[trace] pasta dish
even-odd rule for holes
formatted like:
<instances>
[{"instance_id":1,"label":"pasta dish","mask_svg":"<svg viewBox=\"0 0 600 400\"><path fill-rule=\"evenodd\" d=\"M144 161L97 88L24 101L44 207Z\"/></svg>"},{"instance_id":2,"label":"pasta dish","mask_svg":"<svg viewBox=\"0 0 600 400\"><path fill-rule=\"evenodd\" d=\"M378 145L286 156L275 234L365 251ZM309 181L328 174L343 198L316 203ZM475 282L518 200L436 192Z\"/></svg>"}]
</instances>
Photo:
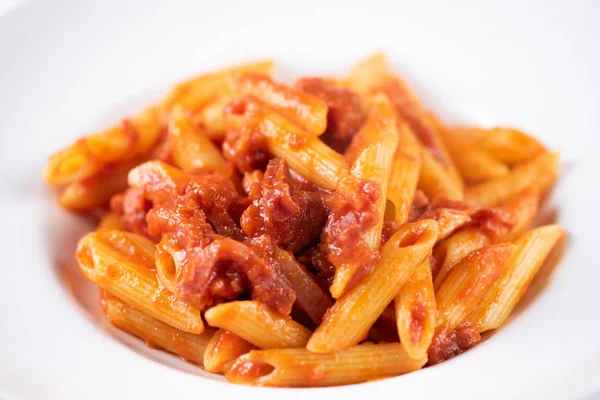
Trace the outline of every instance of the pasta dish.
<instances>
[{"instance_id":1,"label":"pasta dish","mask_svg":"<svg viewBox=\"0 0 600 400\"><path fill-rule=\"evenodd\" d=\"M75 255L82 274L98 286L103 312L112 325L236 383L271 386L333 386L395 376L440 363L477 345L482 334L503 326L551 251L566 232L555 224L531 227L542 201L552 187L559 172L559 156L532 137L516 129L501 127L486 128L447 125L423 105L404 79L393 72L384 55L378 53L354 66L345 77L306 77L288 85L273 79L271 61L252 62L196 77L175 86L164 99L104 131L86 136L51 156L43 172L47 183L61 187L59 202L65 209L99 219L98 228L80 239Z\"/></svg>"}]
</instances>

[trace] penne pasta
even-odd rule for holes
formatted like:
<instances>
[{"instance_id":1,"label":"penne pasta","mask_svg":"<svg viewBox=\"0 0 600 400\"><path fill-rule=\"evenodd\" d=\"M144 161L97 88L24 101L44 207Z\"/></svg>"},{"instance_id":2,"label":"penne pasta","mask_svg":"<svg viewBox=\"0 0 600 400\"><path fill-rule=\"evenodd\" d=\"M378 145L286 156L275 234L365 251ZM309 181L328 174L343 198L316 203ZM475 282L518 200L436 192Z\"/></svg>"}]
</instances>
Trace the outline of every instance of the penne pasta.
<instances>
[{"instance_id":1,"label":"penne pasta","mask_svg":"<svg viewBox=\"0 0 600 400\"><path fill-rule=\"evenodd\" d=\"M135 166L138 162L106 167L93 176L85 179L74 182L68 185L61 194L59 200L60 205L66 209L79 212L85 212L108 204L111 197L127 188L127 178L129 170Z\"/></svg>"},{"instance_id":2,"label":"penne pasta","mask_svg":"<svg viewBox=\"0 0 600 400\"><path fill-rule=\"evenodd\" d=\"M456 128L452 130L497 160L510 166L520 163L528 161L547 152L544 146L538 141L532 137L522 132L515 129L496 127L491 129L469 128Z\"/></svg>"},{"instance_id":3,"label":"penne pasta","mask_svg":"<svg viewBox=\"0 0 600 400\"><path fill-rule=\"evenodd\" d=\"M226 105L232 101L232 97L224 95L208 104L199 111L190 116L193 126L201 126L208 138L212 140L221 140L225 137L227 130L227 124L224 110Z\"/></svg>"},{"instance_id":4,"label":"penne pasta","mask_svg":"<svg viewBox=\"0 0 600 400\"><path fill-rule=\"evenodd\" d=\"M387 198L394 204L394 220L397 226L403 226L408 220L409 214L419 179L422 159L419 145L410 128L404 121L398 121L398 125L397 129L399 138L399 142L392 161L388 182Z\"/></svg>"},{"instance_id":5,"label":"penne pasta","mask_svg":"<svg viewBox=\"0 0 600 400\"><path fill-rule=\"evenodd\" d=\"M522 235L532 223L538 213L540 202L541 200L539 190L534 186L523 191L513 198L505 202L496 208L500 213L505 213L511 217L513 224L507 234L506 238L501 239L512 241Z\"/></svg>"},{"instance_id":6,"label":"penne pasta","mask_svg":"<svg viewBox=\"0 0 600 400\"><path fill-rule=\"evenodd\" d=\"M414 271L431 253L431 249L437 238L437 223L432 220L424 220L406 225L393 235L381 250L381 257L371 274L366 277L356 286L341 297L326 314L321 324L312 335L307 345L308 350L318 353L323 353L341 350L357 344L366 337L371 326L387 306L391 302Z\"/></svg>"},{"instance_id":7,"label":"penne pasta","mask_svg":"<svg viewBox=\"0 0 600 400\"><path fill-rule=\"evenodd\" d=\"M205 332L198 334L189 333L177 329L146 314L135 309L131 306L112 295L103 291L102 300L102 306L105 316L112 325L122 330L145 340L149 346L155 346L180 356L189 361L202 365L205 355L205 351L213 334L214 330L208 328Z\"/></svg>"},{"instance_id":8,"label":"penne pasta","mask_svg":"<svg viewBox=\"0 0 600 400\"><path fill-rule=\"evenodd\" d=\"M537 214L540 200L537 188L530 188L520 193L514 198L495 208L495 212L501 214L513 224L509 227L487 227L483 224L471 225L459 230L444 242L434 248L433 257L441 266L435 277L434 286L437 291L454 265L472 251L491 243L496 243L504 241L510 241L521 235L531 223Z\"/></svg>"},{"instance_id":9,"label":"penne pasta","mask_svg":"<svg viewBox=\"0 0 600 400\"><path fill-rule=\"evenodd\" d=\"M453 181L454 185L458 187L462 190L464 189L464 182L458 170L454 164L453 160L445 146L442 137L444 133L448 128L431 112L426 111L423 117L425 119L426 125L430 125L433 130L432 133L432 138L435 137L435 141L433 139L432 144L437 143L437 151L428 151L435 157L436 161L440 161L445 169L450 179ZM428 143L424 142L425 146Z\"/></svg>"},{"instance_id":10,"label":"penne pasta","mask_svg":"<svg viewBox=\"0 0 600 400\"><path fill-rule=\"evenodd\" d=\"M204 316L208 324L231 332L258 347L264 349L294 347L304 347L312 332L289 317L283 316L273 311L263 304L257 301L234 301L214 306L206 311Z\"/></svg>"},{"instance_id":11,"label":"penne pasta","mask_svg":"<svg viewBox=\"0 0 600 400\"><path fill-rule=\"evenodd\" d=\"M374 227L365 232L364 241L372 251L378 250L381 242L381 234L385 210L387 190L391 164L398 142L394 113L390 103L385 95L378 93L374 98L372 108L368 118L358 135L363 135L373 141L361 154L355 161L351 171L353 177L377 182L382 190L376 204L378 220ZM360 267L360 263L346 263L337 266L334 279L330 288L330 292L335 299L342 295Z\"/></svg>"},{"instance_id":12,"label":"penne pasta","mask_svg":"<svg viewBox=\"0 0 600 400\"><path fill-rule=\"evenodd\" d=\"M444 332L451 332L463 322L475 308L486 292L500 276L507 261L517 247L509 243L502 243L487 246L472 252L458 263L450 272L436 294L436 301L438 308L438 313L436 325L436 334Z\"/></svg>"},{"instance_id":13,"label":"penne pasta","mask_svg":"<svg viewBox=\"0 0 600 400\"><path fill-rule=\"evenodd\" d=\"M207 343L203 358L203 365L205 370L209 372L221 373L225 372L227 366L238 357L256 348L256 347L234 334L225 330L220 329L215 332Z\"/></svg>"},{"instance_id":14,"label":"penne pasta","mask_svg":"<svg viewBox=\"0 0 600 400\"><path fill-rule=\"evenodd\" d=\"M483 333L503 325L564 230L553 224L527 232L559 171L559 154L548 152L538 141L518 130L505 128L448 127L426 108L406 81L393 71L384 54L378 53L356 65L345 79L306 76L289 85L273 80L271 61L259 61L201 75L176 85L161 101L113 127L81 139L50 157L43 173L48 183L61 186L61 207L100 219L96 231L83 236L77 245L76 258L83 275L100 289L104 313L112 325L225 377L231 382L267 386L326 386L374 381L431 366L460 354L479 343Z\"/></svg>"},{"instance_id":15,"label":"penne pasta","mask_svg":"<svg viewBox=\"0 0 600 400\"><path fill-rule=\"evenodd\" d=\"M501 178L509 174L509 170L507 166L493 157L474 143L464 139L456 130L442 129L440 132L445 145L463 179L468 183L474 183L488 180Z\"/></svg>"},{"instance_id":16,"label":"penne pasta","mask_svg":"<svg viewBox=\"0 0 600 400\"><path fill-rule=\"evenodd\" d=\"M92 156L87 148L85 139L80 139L72 145L65 148L53 154L49 159L43 171L44 179L49 183L55 185L61 185L73 183L83 179L88 178L98 173L102 168L104 164L97 162L92 162Z\"/></svg>"},{"instance_id":17,"label":"penne pasta","mask_svg":"<svg viewBox=\"0 0 600 400\"><path fill-rule=\"evenodd\" d=\"M547 225L535 229L518 238L515 243L517 249L508 262L501 276L488 291L473 313L470 318L471 325L475 326L480 332L496 329L504 323L526 290L535 275L554 246L564 236L565 232L559 225Z\"/></svg>"},{"instance_id":18,"label":"penne pasta","mask_svg":"<svg viewBox=\"0 0 600 400\"><path fill-rule=\"evenodd\" d=\"M433 254L433 258L437 260L441 265L435 277L434 284L434 288L436 293L454 266L471 252L481 248L491 243L490 239L478 226L470 226L460 230L452 235L445 241L434 248Z\"/></svg>"},{"instance_id":19,"label":"penne pasta","mask_svg":"<svg viewBox=\"0 0 600 400\"><path fill-rule=\"evenodd\" d=\"M251 74L246 74L239 77L236 81L238 89L245 93L253 96L268 104L274 110L310 134L317 135L324 133L327 125L327 117L328 107L326 103L317 97L305 92L275 82L265 75Z\"/></svg>"},{"instance_id":20,"label":"penne pasta","mask_svg":"<svg viewBox=\"0 0 600 400\"><path fill-rule=\"evenodd\" d=\"M432 200L443 198L451 200L463 200L463 189L459 186L449 177L448 173L443 167L426 149L422 148L421 155L422 162L419 176L418 187Z\"/></svg>"},{"instance_id":21,"label":"penne pasta","mask_svg":"<svg viewBox=\"0 0 600 400\"><path fill-rule=\"evenodd\" d=\"M427 112L409 86L403 79L392 74L385 56L379 52L364 61L353 69L347 81L347 85L358 92L368 101L373 92L381 90L389 97L399 116L406 121L421 144L425 153L431 157L423 156L423 163L421 171L422 189L430 198L443 197L453 200L461 200L463 187L462 180L440 136L440 130L444 129L438 121ZM434 190L438 187L445 190L441 195Z\"/></svg>"},{"instance_id":22,"label":"penne pasta","mask_svg":"<svg viewBox=\"0 0 600 400\"><path fill-rule=\"evenodd\" d=\"M358 158L370 145L387 140L393 140L398 137L397 124L395 113L386 95L381 92L377 92L373 96L366 119L359 130L352 138L350 145L346 150L344 156L350 164L354 164Z\"/></svg>"},{"instance_id":23,"label":"penne pasta","mask_svg":"<svg viewBox=\"0 0 600 400\"><path fill-rule=\"evenodd\" d=\"M185 171L192 171L200 169L211 171L224 164L225 160L221 153L220 149L206 136L202 130L194 127L187 118L183 109L177 106L172 111L168 129L169 134L172 145L172 156L175 164Z\"/></svg>"},{"instance_id":24,"label":"penne pasta","mask_svg":"<svg viewBox=\"0 0 600 400\"><path fill-rule=\"evenodd\" d=\"M141 267L147 268L149 270L154 270L154 266L155 246L153 242L142 236L129 232L117 230L105 230L92 233L88 235L93 237L109 245L116 251L121 253L126 257L139 263Z\"/></svg>"},{"instance_id":25,"label":"penne pasta","mask_svg":"<svg viewBox=\"0 0 600 400\"><path fill-rule=\"evenodd\" d=\"M475 211L461 202L456 202L441 200L439 202L435 202L424 212L421 215L418 219L422 220L427 219L432 219L436 221L438 226L438 236L437 241L441 241L453 233L453 232L471 221L471 217L475 212Z\"/></svg>"},{"instance_id":26,"label":"penne pasta","mask_svg":"<svg viewBox=\"0 0 600 400\"><path fill-rule=\"evenodd\" d=\"M202 333L205 329L198 309L187 304L178 299L174 294L164 289L159 285L154 270L153 254L148 254L149 249L154 247L153 243L143 237L130 233L118 231L99 231L85 235L78 244L76 253L77 261L82 272L88 279L138 310L175 328L191 333Z\"/></svg>"},{"instance_id":27,"label":"penne pasta","mask_svg":"<svg viewBox=\"0 0 600 400\"><path fill-rule=\"evenodd\" d=\"M99 230L125 230L124 225L119 214L112 211L107 211L102 217L96 229Z\"/></svg>"},{"instance_id":28,"label":"penne pasta","mask_svg":"<svg viewBox=\"0 0 600 400\"><path fill-rule=\"evenodd\" d=\"M220 95L231 90L232 79L243 74L248 73L270 74L274 67L274 63L270 59L246 64L233 67L214 73L204 74L177 85L171 90L162 102L162 107L169 110L178 105L185 109L193 112L201 109Z\"/></svg>"},{"instance_id":29,"label":"penne pasta","mask_svg":"<svg viewBox=\"0 0 600 400\"><path fill-rule=\"evenodd\" d=\"M308 134L290 121L270 109L258 99L249 97L247 101L250 114L256 114L252 118L256 120L257 128L266 139L269 151L276 157L283 157L286 161L287 165L305 178L323 188L331 190L335 189L340 178L349 175L348 166L342 155L333 150L313 135Z\"/></svg>"},{"instance_id":30,"label":"penne pasta","mask_svg":"<svg viewBox=\"0 0 600 400\"><path fill-rule=\"evenodd\" d=\"M547 192L556 179L558 174L559 166L559 153L547 153L539 156L526 163L516 167L505 177L471 186L465 189L465 200L468 204L476 206L489 207L495 206L512 198L527 188L532 187L538 188L541 194Z\"/></svg>"},{"instance_id":31,"label":"penne pasta","mask_svg":"<svg viewBox=\"0 0 600 400\"><path fill-rule=\"evenodd\" d=\"M428 349L432 341L436 326L436 319L437 309L429 259L428 259L417 267L407 282L402 287L394 302L395 306L396 322L401 344L411 359L421 359L426 358Z\"/></svg>"},{"instance_id":32,"label":"penne pasta","mask_svg":"<svg viewBox=\"0 0 600 400\"><path fill-rule=\"evenodd\" d=\"M379 344L366 343L336 353L320 354L315 354L303 349L254 350L236 360L226 373L226 378L231 382L257 385L262 386L285 386L292 387L315 386L330 386L363 382L376 378L394 376L420 369L427 361L427 357L416 359L411 359L399 343Z\"/></svg>"},{"instance_id":33,"label":"penne pasta","mask_svg":"<svg viewBox=\"0 0 600 400\"><path fill-rule=\"evenodd\" d=\"M343 85L360 94L365 103L369 101L373 91L382 86L385 80L391 73L386 56L382 53L376 53L358 64L352 69L348 77L343 81Z\"/></svg>"},{"instance_id":34,"label":"penne pasta","mask_svg":"<svg viewBox=\"0 0 600 400\"><path fill-rule=\"evenodd\" d=\"M79 140L74 144L52 155L45 166L44 177L47 182L57 185L69 184L89 178L95 175L107 165L124 162L147 154L157 142L160 136L162 128L162 118L159 109L150 107L132 118L125 120L118 126L103 132L91 135Z\"/></svg>"}]
</instances>

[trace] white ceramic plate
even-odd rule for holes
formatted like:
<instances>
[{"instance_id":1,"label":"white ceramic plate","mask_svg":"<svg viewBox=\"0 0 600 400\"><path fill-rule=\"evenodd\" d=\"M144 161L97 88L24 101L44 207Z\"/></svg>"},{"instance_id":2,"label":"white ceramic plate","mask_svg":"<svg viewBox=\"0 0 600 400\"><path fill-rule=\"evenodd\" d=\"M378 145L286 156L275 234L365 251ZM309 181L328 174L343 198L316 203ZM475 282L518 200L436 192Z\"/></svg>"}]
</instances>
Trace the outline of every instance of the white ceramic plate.
<instances>
[{"instance_id":1,"label":"white ceramic plate","mask_svg":"<svg viewBox=\"0 0 600 400\"><path fill-rule=\"evenodd\" d=\"M32 1L0 18L0 206L2 265L0 275L0 397L7 399L213 398L358 397L389 393L400 398L590 398L600 395L600 321L598 317L600 266L597 256L599 216L598 202L600 107L600 2L503 1L492 4L476 1L445 2L305 1L294 4L279 1L219 2L120 0L102 1L66 0L52 2ZM41 180L41 170L49 154L83 134L106 126L154 100L173 83L192 74L234 62L268 56L280 60L280 78L322 73L344 73L352 63L378 49L385 50L427 103L446 120L483 124L512 124L527 130L564 154L564 171L545 211L558 210L557 219L571 233L561 262L536 282L525 303L507 325L475 349L438 366L393 379L345 387L303 390L251 388L210 379L200 370L166 354L145 348L140 341L111 329L97 316L96 291L82 280L73 266L73 245L88 227L85 220L58 210L52 191Z\"/></svg>"}]
</instances>

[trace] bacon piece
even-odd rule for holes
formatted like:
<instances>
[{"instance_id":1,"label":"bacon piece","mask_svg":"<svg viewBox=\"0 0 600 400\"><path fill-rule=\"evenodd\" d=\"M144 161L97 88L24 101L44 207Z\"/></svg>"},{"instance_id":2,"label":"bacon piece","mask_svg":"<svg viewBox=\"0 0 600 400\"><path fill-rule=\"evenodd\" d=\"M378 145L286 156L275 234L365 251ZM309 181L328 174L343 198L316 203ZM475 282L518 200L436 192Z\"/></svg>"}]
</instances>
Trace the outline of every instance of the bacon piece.
<instances>
[{"instance_id":1,"label":"bacon piece","mask_svg":"<svg viewBox=\"0 0 600 400\"><path fill-rule=\"evenodd\" d=\"M111 209L119 215L126 229L140 235L142 235L156 242L159 239L149 234L146 219L146 215L152 207L152 203L145 198L142 191L134 188L129 188L123 192L113 196L110 203Z\"/></svg>"},{"instance_id":2,"label":"bacon piece","mask_svg":"<svg viewBox=\"0 0 600 400\"><path fill-rule=\"evenodd\" d=\"M152 202L153 208L147 213L148 231L151 235L162 237L161 245L168 250L176 266L176 295L198 308L203 308L221 298L230 299L237 298L249 285L253 297L283 314L289 314L296 295L287 280L279 273L274 265L256 253L250 246L220 234L236 235L235 229L239 230L239 236L246 238L227 211L239 201L239 196L232 182L217 174L206 175L198 178L188 175L177 169L160 162L149 162L133 170L130 176L130 183Z\"/></svg>"},{"instance_id":3,"label":"bacon piece","mask_svg":"<svg viewBox=\"0 0 600 400\"><path fill-rule=\"evenodd\" d=\"M229 129L222 146L225 158L234 164L241 173L249 172L257 169L264 170L269 160L269 154L266 142L263 136L248 123L238 129Z\"/></svg>"},{"instance_id":4,"label":"bacon piece","mask_svg":"<svg viewBox=\"0 0 600 400\"><path fill-rule=\"evenodd\" d=\"M356 283L371 271L372 267L379 257L379 251L373 249L363 241L366 232L377 224L378 216L376 201L381 194L381 190L377 182L353 178L340 182L337 189L326 201L326 205L329 209L329 215L321 236L321 248L331 263L336 267L346 263L358 264L359 266L351 282Z\"/></svg>"},{"instance_id":5,"label":"bacon piece","mask_svg":"<svg viewBox=\"0 0 600 400\"><path fill-rule=\"evenodd\" d=\"M270 161L262 180L260 193L243 214L241 218L241 225L245 233L250 237L254 237L266 234L280 247L293 253L303 248L319 235L326 219L326 212L319 193L303 190L290 178L284 159L277 158Z\"/></svg>"}]
</instances>

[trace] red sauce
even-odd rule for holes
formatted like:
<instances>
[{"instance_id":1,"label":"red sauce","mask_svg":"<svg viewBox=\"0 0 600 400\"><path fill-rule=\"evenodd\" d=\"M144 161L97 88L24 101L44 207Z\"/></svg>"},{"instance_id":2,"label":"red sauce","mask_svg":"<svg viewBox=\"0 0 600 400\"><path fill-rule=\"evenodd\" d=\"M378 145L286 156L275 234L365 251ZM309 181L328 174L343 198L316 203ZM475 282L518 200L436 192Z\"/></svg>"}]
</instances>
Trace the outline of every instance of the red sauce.
<instances>
[{"instance_id":1,"label":"red sauce","mask_svg":"<svg viewBox=\"0 0 600 400\"><path fill-rule=\"evenodd\" d=\"M321 247L330 262L337 267L346 263L358 264L359 266L348 288L357 283L370 272L374 264L379 259L379 251L373 249L364 241L365 233L376 225L378 219L378 215L376 206L377 200L381 195L380 187L376 182L365 180L348 179L340 182L336 191L325 201L329 211L329 215L321 236Z\"/></svg>"},{"instance_id":2,"label":"red sauce","mask_svg":"<svg viewBox=\"0 0 600 400\"><path fill-rule=\"evenodd\" d=\"M240 172L244 173L258 169L263 170L267 165L269 158L269 154L266 142L264 138L259 131L248 125L244 125L241 129L232 129L228 131L222 146L224 157L234 164Z\"/></svg>"},{"instance_id":3,"label":"red sauce","mask_svg":"<svg viewBox=\"0 0 600 400\"><path fill-rule=\"evenodd\" d=\"M177 285L179 297L201 309L219 299L233 299L240 295L246 287L250 288L253 298L259 300L284 314L288 314L295 299L294 292L285 278L277 271L275 267L246 244L223 235L243 237L243 233L231 216L229 210L236 208L241 200L232 182L216 174L207 175L197 179L182 174L165 178L161 176L153 176L153 170L147 170L147 176L141 177L145 183L141 189L145 197L152 202L153 208L147 213L148 230L151 235L162 236L172 248L178 251L181 263L177 276Z\"/></svg>"},{"instance_id":4,"label":"red sauce","mask_svg":"<svg viewBox=\"0 0 600 400\"><path fill-rule=\"evenodd\" d=\"M343 153L349 144L352 138L360 128L364 120L365 115L362 109L360 96L356 93L349 90L338 88L328 83L321 78L303 78L296 82L295 87L303 91L311 94L325 101L328 105L327 130L321 137L323 141L339 153Z\"/></svg>"},{"instance_id":5,"label":"red sauce","mask_svg":"<svg viewBox=\"0 0 600 400\"><path fill-rule=\"evenodd\" d=\"M442 331L435 336L428 351L429 364L433 365L453 357L460 354L476 345L481 339L481 337L477 330L471 327L467 324L463 324L451 332Z\"/></svg>"},{"instance_id":6,"label":"red sauce","mask_svg":"<svg viewBox=\"0 0 600 400\"><path fill-rule=\"evenodd\" d=\"M495 243L508 240L509 235L511 230L516 223L516 215L512 214L497 207L495 208L482 208L473 213L472 218L473 223L480 227L485 234Z\"/></svg>"},{"instance_id":7,"label":"red sauce","mask_svg":"<svg viewBox=\"0 0 600 400\"><path fill-rule=\"evenodd\" d=\"M146 219L147 212L152 208L152 203L145 198L140 190L133 188L129 188L124 192L116 195L111 198L111 209L121 216L121 220L127 230L144 236L152 240L157 242L158 238L149 234Z\"/></svg>"},{"instance_id":8,"label":"red sauce","mask_svg":"<svg viewBox=\"0 0 600 400\"><path fill-rule=\"evenodd\" d=\"M241 216L241 225L245 233L250 237L254 237L266 234L280 247L294 253L300 250L318 237L325 223L326 213L319 193L304 190L290 178L285 161L279 157L270 161L260 185L260 193L256 187L250 188L254 195L252 203Z\"/></svg>"},{"instance_id":9,"label":"red sauce","mask_svg":"<svg viewBox=\"0 0 600 400\"><path fill-rule=\"evenodd\" d=\"M420 341L427 316L427 307L426 307L422 292L418 292L417 297L413 303L412 303L410 312L411 318L410 322L411 340L414 346Z\"/></svg>"}]
</instances>

